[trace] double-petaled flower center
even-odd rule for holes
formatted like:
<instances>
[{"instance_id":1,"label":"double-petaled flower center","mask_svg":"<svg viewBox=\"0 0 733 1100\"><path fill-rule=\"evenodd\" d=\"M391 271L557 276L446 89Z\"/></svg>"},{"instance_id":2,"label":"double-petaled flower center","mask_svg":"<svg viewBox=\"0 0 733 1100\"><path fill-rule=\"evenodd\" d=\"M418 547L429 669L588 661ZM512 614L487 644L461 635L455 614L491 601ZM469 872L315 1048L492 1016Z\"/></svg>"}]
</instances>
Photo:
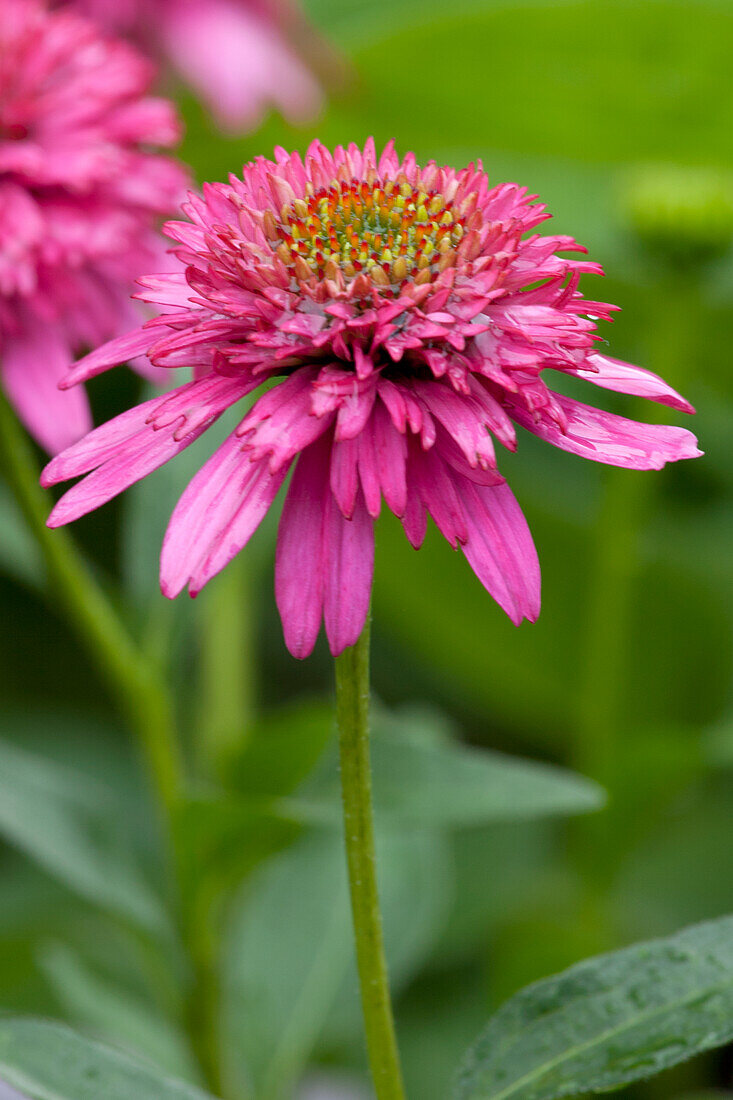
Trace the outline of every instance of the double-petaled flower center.
<instances>
[{"instance_id":1,"label":"double-petaled flower center","mask_svg":"<svg viewBox=\"0 0 733 1100\"><path fill-rule=\"evenodd\" d=\"M273 250L300 281L339 279L339 273L348 280L364 272L375 285L397 290L406 279L419 285L430 282L440 272L456 264L458 247L467 233L466 217L438 192L424 190L404 182L375 179L333 183L283 207L278 218L269 211L264 218L265 232Z\"/></svg>"}]
</instances>

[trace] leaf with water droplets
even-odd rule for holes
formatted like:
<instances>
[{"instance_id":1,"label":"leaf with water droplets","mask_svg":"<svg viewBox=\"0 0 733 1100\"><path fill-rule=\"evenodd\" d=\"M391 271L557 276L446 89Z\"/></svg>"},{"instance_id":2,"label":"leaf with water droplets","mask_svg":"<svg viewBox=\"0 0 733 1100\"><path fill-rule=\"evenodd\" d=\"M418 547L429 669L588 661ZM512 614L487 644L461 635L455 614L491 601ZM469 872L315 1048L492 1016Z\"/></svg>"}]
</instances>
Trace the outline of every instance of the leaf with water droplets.
<instances>
[{"instance_id":1,"label":"leaf with water droplets","mask_svg":"<svg viewBox=\"0 0 733 1100\"><path fill-rule=\"evenodd\" d=\"M668 938L637 945L585 961L556 976L541 981L519 992L501 1008L463 1060L454 1085L453 1100L553 1100L582 1093L609 1091L647 1077L703 1051L722 1045L733 1037L733 915L691 927Z\"/></svg>"}]
</instances>

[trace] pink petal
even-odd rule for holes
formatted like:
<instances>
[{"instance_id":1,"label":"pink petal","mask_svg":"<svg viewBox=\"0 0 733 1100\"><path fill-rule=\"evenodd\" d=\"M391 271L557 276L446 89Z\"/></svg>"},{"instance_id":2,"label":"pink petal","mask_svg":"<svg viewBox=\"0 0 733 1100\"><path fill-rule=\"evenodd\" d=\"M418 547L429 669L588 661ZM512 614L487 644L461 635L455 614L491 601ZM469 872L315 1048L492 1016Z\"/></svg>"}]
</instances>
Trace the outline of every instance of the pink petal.
<instances>
[{"instance_id":1,"label":"pink petal","mask_svg":"<svg viewBox=\"0 0 733 1100\"><path fill-rule=\"evenodd\" d=\"M64 377L61 388L68 389L101 373L112 367L126 362L146 352L159 337L155 329L139 329L109 341L88 355L79 360Z\"/></svg>"},{"instance_id":2,"label":"pink petal","mask_svg":"<svg viewBox=\"0 0 733 1100\"><path fill-rule=\"evenodd\" d=\"M368 513L374 518L378 517L381 507L381 496L380 473L375 452L374 438L371 430L367 428L358 436L358 463L359 475L364 499Z\"/></svg>"},{"instance_id":3,"label":"pink petal","mask_svg":"<svg viewBox=\"0 0 733 1100\"><path fill-rule=\"evenodd\" d=\"M286 645L293 656L299 659L307 657L313 650L320 627L323 607L325 581L322 557L323 520L327 497L330 493L329 476L330 441L322 438L300 454L288 491L280 520L275 563L275 591L277 605L281 616Z\"/></svg>"},{"instance_id":4,"label":"pink petal","mask_svg":"<svg viewBox=\"0 0 733 1100\"><path fill-rule=\"evenodd\" d=\"M5 389L20 418L33 436L51 455L74 443L93 427L87 399L82 390L66 394L59 390L59 382L69 368L71 357L62 336L52 325L36 320L31 330L5 340L0 359L2 378Z\"/></svg>"},{"instance_id":5,"label":"pink petal","mask_svg":"<svg viewBox=\"0 0 733 1100\"><path fill-rule=\"evenodd\" d=\"M479 580L517 626L525 618L535 622L540 612L540 570L536 551L525 518L508 485L488 486L478 485L471 481L456 478L456 486L462 502L469 537L462 548L465 556Z\"/></svg>"},{"instance_id":6,"label":"pink petal","mask_svg":"<svg viewBox=\"0 0 733 1100\"><path fill-rule=\"evenodd\" d=\"M209 580L228 564L247 543L260 524L273 502L288 472L289 466L283 467L273 474L266 463L252 463L252 473L242 488L239 507L229 523L221 532L209 554L192 576L190 586L191 595L195 596Z\"/></svg>"},{"instance_id":7,"label":"pink petal","mask_svg":"<svg viewBox=\"0 0 733 1100\"><path fill-rule=\"evenodd\" d=\"M161 588L166 597L173 598L190 582L193 595L240 550L259 524L284 479L287 468L276 476L269 475L266 462L253 463L243 451L241 440L233 433L192 479L174 509L164 540L161 557Z\"/></svg>"},{"instance_id":8,"label":"pink petal","mask_svg":"<svg viewBox=\"0 0 733 1100\"><path fill-rule=\"evenodd\" d=\"M407 455L407 445L405 436L394 427L390 416L383 404L377 403L370 424L372 436L372 452L379 483L387 505L395 515L400 516L404 514L407 504L406 465Z\"/></svg>"},{"instance_id":9,"label":"pink petal","mask_svg":"<svg viewBox=\"0 0 733 1100\"><path fill-rule=\"evenodd\" d=\"M458 497L450 470L433 448L425 452L420 452L414 444L411 453L409 479L441 532L454 549L469 537L461 501Z\"/></svg>"},{"instance_id":10,"label":"pink petal","mask_svg":"<svg viewBox=\"0 0 733 1100\"><path fill-rule=\"evenodd\" d=\"M695 436L687 430L674 426L648 424L634 421L575 401L560 395L555 395L555 399L567 418L567 429L563 432L554 421L543 418L536 420L525 408L513 407L510 413L516 421L539 437L566 451L603 463L640 470L661 469L667 462L697 457L702 453L698 448Z\"/></svg>"},{"instance_id":11,"label":"pink petal","mask_svg":"<svg viewBox=\"0 0 733 1100\"><path fill-rule=\"evenodd\" d=\"M61 497L49 516L48 526L57 527L75 520L102 505L168 461L191 444L203 432L203 428L178 442L169 430L156 433L151 430L135 437L120 449L116 455L84 478Z\"/></svg>"},{"instance_id":12,"label":"pink petal","mask_svg":"<svg viewBox=\"0 0 733 1100\"><path fill-rule=\"evenodd\" d=\"M332 495L328 492L324 522L323 553L323 571L325 579L324 604L324 623L332 655L337 656L348 646L355 644L363 629L369 609L374 560L374 540L373 521L359 496L352 519L345 519Z\"/></svg>"},{"instance_id":13,"label":"pink petal","mask_svg":"<svg viewBox=\"0 0 733 1100\"><path fill-rule=\"evenodd\" d=\"M370 417L377 393L376 374L364 379L354 379L352 392L345 397L338 411L337 416L336 439L354 438L363 430Z\"/></svg>"},{"instance_id":14,"label":"pink petal","mask_svg":"<svg viewBox=\"0 0 733 1100\"><path fill-rule=\"evenodd\" d=\"M338 441L334 442L331 454L330 485L334 496L342 513L347 519L353 515L359 484L358 470L359 448L359 438Z\"/></svg>"},{"instance_id":15,"label":"pink petal","mask_svg":"<svg viewBox=\"0 0 733 1100\"><path fill-rule=\"evenodd\" d=\"M261 15L254 5L244 5L233 0L207 0L199 3L176 4L176 13L161 23L160 29L168 50L181 74L200 89L223 125L232 128L253 129L265 107L275 104L292 120L301 122L314 117L321 102L319 89L305 68L288 47L269 14Z\"/></svg>"},{"instance_id":16,"label":"pink petal","mask_svg":"<svg viewBox=\"0 0 733 1100\"><path fill-rule=\"evenodd\" d=\"M430 412L444 427L460 448L471 466L479 465L484 468L497 466L492 441L486 426L487 414L476 401L464 394L458 394L448 386L437 382L420 382L415 385L415 391L427 406Z\"/></svg>"},{"instance_id":17,"label":"pink petal","mask_svg":"<svg viewBox=\"0 0 733 1100\"><path fill-rule=\"evenodd\" d=\"M631 395L640 396L688 413L694 413L694 407L659 376L652 372L628 363L597 354L591 354L587 360L596 371L585 371L581 368L567 369L563 372L583 379L606 389Z\"/></svg>"},{"instance_id":18,"label":"pink petal","mask_svg":"<svg viewBox=\"0 0 733 1100\"><path fill-rule=\"evenodd\" d=\"M408 540L415 549L419 549L424 541L427 527L427 515L421 497L414 487L408 484L408 490L406 508L402 520L403 527Z\"/></svg>"},{"instance_id":19,"label":"pink petal","mask_svg":"<svg viewBox=\"0 0 733 1100\"><path fill-rule=\"evenodd\" d=\"M61 472L89 470L92 460L99 465L61 498L49 517L48 525L54 527L70 522L106 502L160 466L193 443L217 418L245 392L248 384L226 377L211 376L187 384L165 397L155 399L126 413L93 432L73 448L63 453L44 471L44 480L50 484Z\"/></svg>"},{"instance_id":20,"label":"pink petal","mask_svg":"<svg viewBox=\"0 0 733 1100\"><path fill-rule=\"evenodd\" d=\"M148 417L161 403L161 398L157 397L131 409L93 430L82 439L53 458L44 469L41 476L41 485L47 487L89 472L118 453L119 449L144 428Z\"/></svg>"},{"instance_id":21,"label":"pink petal","mask_svg":"<svg viewBox=\"0 0 733 1100\"><path fill-rule=\"evenodd\" d=\"M288 465L299 452L305 449L327 430L333 418L333 412L319 417L311 411L312 381L316 372L310 368L301 368L284 381L279 383L260 397L239 426L237 432L246 442L246 446L256 459L269 456L270 470L274 473L284 465Z\"/></svg>"}]
</instances>

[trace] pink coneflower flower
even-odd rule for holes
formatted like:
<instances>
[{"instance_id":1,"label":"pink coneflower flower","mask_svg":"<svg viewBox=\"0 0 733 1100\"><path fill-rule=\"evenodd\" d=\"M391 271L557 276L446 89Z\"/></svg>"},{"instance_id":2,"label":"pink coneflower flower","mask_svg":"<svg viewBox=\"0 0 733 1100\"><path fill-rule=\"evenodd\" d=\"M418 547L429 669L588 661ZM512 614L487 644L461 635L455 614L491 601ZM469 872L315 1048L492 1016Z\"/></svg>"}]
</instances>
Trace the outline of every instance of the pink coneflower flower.
<instances>
[{"instance_id":1,"label":"pink coneflower flower","mask_svg":"<svg viewBox=\"0 0 733 1100\"><path fill-rule=\"evenodd\" d=\"M81 361L64 384L80 382L135 354L145 353L156 366L193 368L194 380L111 421L52 461L44 473L44 485L86 474L56 505L49 523L62 525L92 510L187 447L229 407L265 382L274 382L190 483L174 511L162 552L161 581L165 595L199 591L249 540L294 464L280 524L275 567L276 594L289 650L299 658L311 653L323 618L333 654L356 642L367 614L373 568L374 524L382 499L401 520L412 546L422 545L428 512L453 547L460 547L482 584L516 623L539 615L540 581L536 553L523 514L498 469L494 441L514 450L517 424L564 450L615 465L647 470L699 454L694 437L682 428L637 423L552 392L543 372L552 370L691 412L690 405L658 376L596 352L595 318L608 316L610 305L583 300L577 286L581 273L601 271L592 263L557 254L582 251L572 238L532 233L548 215L515 183L490 187L480 163L459 171L431 163L420 169L411 153L400 161L391 142L378 157L371 141L331 153L316 141L304 157L277 149L275 162L260 158L227 184L208 184L183 207L190 220L167 226L186 272L143 278L143 297L168 309L129 337L112 342Z\"/></svg>"},{"instance_id":2,"label":"pink coneflower flower","mask_svg":"<svg viewBox=\"0 0 733 1100\"><path fill-rule=\"evenodd\" d=\"M199 91L221 124L231 129L254 129L264 114L273 105L295 124L313 119L323 100L318 84L301 59L296 43L316 39L296 5L285 0L68 0L113 32L134 37L141 47L169 62L183 80Z\"/></svg>"},{"instance_id":3,"label":"pink coneflower flower","mask_svg":"<svg viewBox=\"0 0 733 1100\"><path fill-rule=\"evenodd\" d=\"M159 216L174 209L185 192L186 174L173 161L149 151L149 147L171 145L179 138L179 126L171 103L145 95L153 74L150 65L126 45L103 38L93 25L73 12L49 12L36 0L2 0L0 7L0 373L6 391L32 434L51 452L67 446L91 428L84 390L61 393L56 385L82 350L127 330L142 319L129 300L135 277L161 262L163 240L152 229Z\"/></svg>"}]
</instances>

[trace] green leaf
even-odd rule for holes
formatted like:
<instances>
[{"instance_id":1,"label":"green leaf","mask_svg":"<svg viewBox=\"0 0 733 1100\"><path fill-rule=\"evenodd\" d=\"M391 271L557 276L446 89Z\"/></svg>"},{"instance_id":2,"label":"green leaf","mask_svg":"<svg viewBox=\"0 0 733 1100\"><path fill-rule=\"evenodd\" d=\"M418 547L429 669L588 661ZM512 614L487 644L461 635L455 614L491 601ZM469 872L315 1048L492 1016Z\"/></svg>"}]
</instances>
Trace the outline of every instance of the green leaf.
<instances>
[{"instance_id":1,"label":"green leaf","mask_svg":"<svg viewBox=\"0 0 733 1100\"><path fill-rule=\"evenodd\" d=\"M62 764L0 741L0 835L24 852L67 886L93 904L128 918L150 931L159 932L167 925L162 903L147 883L135 861L124 827L125 816L124 805L117 802L106 788Z\"/></svg>"},{"instance_id":2,"label":"green leaf","mask_svg":"<svg viewBox=\"0 0 733 1100\"><path fill-rule=\"evenodd\" d=\"M666 939L651 941L582 962L559 975L533 984L517 994L496 1014L462 1063L456 1082L453 1100L550 1100L582 1093L607 1091L644 1078L728 1041L733 1035L733 916L691 927Z\"/></svg>"},{"instance_id":3,"label":"green leaf","mask_svg":"<svg viewBox=\"0 0 733 1100\"><path fill-rule=\"evenodd\" d=\"M339 831L313 832L258 873L234 907L225 961L227 1022L226 1033L229 1048L241 1062L232 1068L235 1075L254 1083L256 1095L270 1100L287 1094L306 1063L337 1001L351 1021L358 1020L355 976L350 978L353 950L343 839ZM388 960L397 985L406 980L435 940L450 893L450 877L440 839L424 830L418 834L407 832L378 836L378 866ZM348 982L350 1001L342 989Z\"/></svg>"},{"instance_id":4,"label":"green leaf","mask_svg":"<svg viewBox=\"0 0 733 1100\"><path fill-rule=\"evenodd\" d=\"M601 788L589 780L553 765L518 759L496 752L475 749L451 739L445 725L435 727L436 717L427 711L409 711L394 716L378 709L374 716L372 735L372 759L375 806L379 817L416 825L431 825L445 827L471 826L497 821L579 813L600 808L604 797ZM335 751L326 755L317 772L287 804L296 812L316 820L334 820L340 813L339 779Z\"/></svg>"},{"instance_id":5,"label":"green leaf","mask_svg":"<svg viewBox=\"0 0 733 1100\"><path fill-rule=\"evenodd\" d=\"M249 795L284 795L289 793L313 770L329 740L334 738L335 726L333 704L331 700L305 699L293 704L280 707L256 721L250 730L247 745L236 765L235 787Z\"/></svg>"},{"instance_id":6,"label":"green leaf","mask_svg":"<svg viewBox=\"0 0 733 1100\"><path fill-rule=\"evenodd\" d=\"M193 894L214 896L223 889L233 889L262 861L292 843L300 831L300 824L275 812L272 800L261 799L248 801L224 796L219 798L191 798L181 806L176 823L176 831L179 848L183 854L181 869L183 891Z\"/></svg>"},{"instance_id":7,"label":"green leaf","mask_svg":"<svg viewBox=\"0 0 733 1100\"><path fill-rule=\"evenodd\" d=\"M69 1018L79 1026L93 1029L95 1034L110 1041L124 1043L126 1048L146 1058L166 1072L192 1079L197 1077L195 1063L183 1034L151 1004L97 972L78 954L64 944L51 943L40 953L40 966Z\"/></svg>"},{"instance_id":8,"label":"green leaf","mask_svg":"<svg viewBox=\"0 0 733 1100\"><path fill-rule=\"evenodd\" d=\"M0 1078L33 1100L158 1100L212 1100L207 1094L185 1083L168 1077L119 1051L84 1038L66 1027L50 1022L12 1018L0 1020Z\"/></svg>"}]
</instances>

